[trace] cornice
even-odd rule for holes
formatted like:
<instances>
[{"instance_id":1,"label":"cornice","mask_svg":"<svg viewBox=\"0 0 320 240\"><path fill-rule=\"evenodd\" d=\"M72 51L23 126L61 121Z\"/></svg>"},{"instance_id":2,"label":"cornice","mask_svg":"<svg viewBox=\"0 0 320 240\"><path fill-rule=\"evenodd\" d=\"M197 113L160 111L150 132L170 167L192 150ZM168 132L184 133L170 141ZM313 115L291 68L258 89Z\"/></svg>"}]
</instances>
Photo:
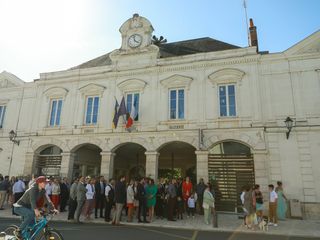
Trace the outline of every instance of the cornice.
<instances>
[{"instance_id":1,"label":"cornice","mask_svg":"<svg viewBox=\"0 0 320 240\"><path fill-rule=\"evenodd\" d=\"M222 59L209 60L203 59L194 59L193 62L189 62L184 64L178 63L173 65L169 63L166 65L147 67L143 69L139 69L119 71L110 71L110 66L106 67L96 67L93 72L90 68L88 72L83 69L81 71L77 70L72 70L66 71L66 75L58 73L60 74L55 77L53 73L49 79L47 75L42 75L45 79L37 81L37 85L49 85L50 83L55 84L69 82L67 83L86 81L91 80L106 80L130 77L134 78L138 76L152 74L158 74L165 73L186 71L197 70L205 68L210 68L224 66L229 66L243 64L256 63L260 60L260 55L252 55L254 56L233 57Z\"/></svg>"}]
</instances>

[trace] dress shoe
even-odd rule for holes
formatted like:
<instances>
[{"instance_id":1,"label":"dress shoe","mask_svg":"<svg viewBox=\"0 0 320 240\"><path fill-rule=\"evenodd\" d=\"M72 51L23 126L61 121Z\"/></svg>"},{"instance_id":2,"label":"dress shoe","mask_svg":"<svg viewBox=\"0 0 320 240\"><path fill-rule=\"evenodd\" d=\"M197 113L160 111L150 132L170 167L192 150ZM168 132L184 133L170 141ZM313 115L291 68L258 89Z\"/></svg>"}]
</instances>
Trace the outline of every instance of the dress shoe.
<instances>
[{"instance_id":1,"label":"dress shoe","mask_svg":"<svg viewBox=\"0 0 320 240\"><path fill-rule=\"evenodd\" d=\"M143 223L151 223L149 221L145 220L144 219Z\"/></svg>"}]
</instances>

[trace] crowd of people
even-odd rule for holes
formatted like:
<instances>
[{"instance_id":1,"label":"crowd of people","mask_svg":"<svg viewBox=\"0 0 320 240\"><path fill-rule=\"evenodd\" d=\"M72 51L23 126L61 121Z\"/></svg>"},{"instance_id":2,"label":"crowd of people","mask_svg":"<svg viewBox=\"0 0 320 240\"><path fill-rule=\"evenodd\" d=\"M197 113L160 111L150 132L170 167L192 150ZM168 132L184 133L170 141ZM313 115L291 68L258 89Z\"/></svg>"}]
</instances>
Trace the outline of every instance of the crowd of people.
<instances>
[{"instance_id":1,"label":"crowd of people","mask_svg":"<svg viewBox=\"0 0 320 240\"><path fill-rule=\"evenodd\" d=\"M261 224L266 224L270 226L278 226L278 219L283 220L286 218L287 206L287 199L283 192L282 182L278 180L276 189L273 184L268 185L269 193L269 200L268 198L269 205L269 209L268 218L264 220L264 201L262 192L260 191L260 187L257 183L254 187L244 186L240 198L243 206L244 218L244 225L250 229L254 229Z\"/></svg>"},{"instance_id":2,"label":"crowd of people","mask_svg":"<svg viewBox=\"0 0 320 240\"><path fill-rule=\"evenodd\" d=\"M103 218L106 222L110 222L115 225L119 225L122 217L126 215L126 221L131 222L136 221L140 223L151 223L155 218L164 219L171 221L176 221L185 217L193 217L197 214L202 215L206 224L212 223L212 215L215 205L215 194L210 183L205 184L202 178L198 184L193 184L188 176L184 179L180 178L170 180L161 178L155 183L154 179L146 178L132 179L128 181L125 176L121 176L118 180L113 179L105 180L103 176L94 178L82 176L74 179L70 184L67 178L49 178L49 182L45 186L45 191L55 208L62 212L68 210L68 220L78 223L82 223L81 216L88 221L92 218ZM264 205L264 200L258 184L253 187L249 186L244 187L240 197L243 206L244 216L244 224L249 228L253 228L263 221ZM24 193L34 182L35 177L28 182L22 178L5 176L0 175L0 210L3 210L5 201L12 206ZM269 185L269 217L268 221L269 225L277 226L279 219L284 219L287 211L286 201L286 197L283 192L282 183L278 181L276 189L273 185Z\"/></svg>"},{"instance_id":3,"label":"crowd of people","mask_svg":"<svg viewBox=\"0 0 320 240\"><path fill-rule=\"evenodd\" d=\"M119 225L123 215L127 215L126 222L133 222L135 218L138 223L148 223L153 222L155 218L163 219L166 218L170 221L175 221L178 219L183 219L183 216L190 217L194 217L196 212L205 215L205 221L208 225L211 220L209 212L214 206L214 196L212 193L211 186L204 183L203 179L194 187L189 177L176 179L168 180L161 178L156 184L154 179L148 178L133 179L126 181L126 176L121 176L118 180L110 179L107 182L102 175L98 178L82 177L76 178L70 187L70 195L68 219L77 223L81 223L80 218L82 213L86 220L90 220L93 214L95 218L103 218L107 222L111 222L115 225Z\"/></svg>"},{"instance_id":4,"label":"crowd of people","mask_svg":"<svg viewBox=\"0 0 320 240\"><path fill-rule=\"evenodd\" d=\"M45 187L46 194L51 201L55 209L57 209L61 212L68 210L68 220L80 223L81 214L86 221L91 219L93 214L95 218L103 218L107 222L111 222L115 225L119 225L123 215L127 216L126 221L131 222L136 221L140 223L151 223L155 218L164 219L171 221L175 221L184 217L194 217L196 213L205 215L205 223L209 224L211 220L211 212L214 207L214 194L210 184L205 184L202 178L194 187L188 176L184 179L180 178L168 180L161 177L156 184L154 179L148 178L131 179L127 182L125 176L121 176L118 180L113 179L105 180L103 176L94 178L82 176L74 179L70 184L67 178L60 179L51 177ZM9 177L0 175L0 208L2 211L5 202L11 206L19 200L28 188L32 186L36 178L34 176L29 182L21 177L12 177L9 181ZM11 214L15 214L13 210Z\"/></svg>"}]
</instances>

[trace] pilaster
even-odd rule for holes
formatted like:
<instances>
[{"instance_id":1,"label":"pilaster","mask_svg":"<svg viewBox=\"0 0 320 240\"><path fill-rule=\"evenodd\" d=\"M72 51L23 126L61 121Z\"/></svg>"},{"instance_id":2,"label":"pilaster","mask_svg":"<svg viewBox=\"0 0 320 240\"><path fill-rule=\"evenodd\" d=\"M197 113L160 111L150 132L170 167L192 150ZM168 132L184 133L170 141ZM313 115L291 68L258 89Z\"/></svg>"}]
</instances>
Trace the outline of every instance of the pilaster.
<instances>
[{"instance_id":1,"label":"pilaster","mask_svg":"<svg viewBox=\"0 0 320 240\"><path fill-rule=\"evenodd\" d=\"M35 154L32 152L27 152L25 155L25 159L24 170L23 174L26 176L28 175L32 175L34 172L34 165L33 167L35 160Z\"/></svg>"},{"instance_id":2,"label":"pilaster","mask_svg":"<svg viewBox=\"0 0 320 240\"><path fill-rule=\"evenodd\" d=\"M100 153L101 157L101 168L100 172L101 176L103 176L108 180L113 177L114 163L114 159L116 154L112 152L108 152L104 151Z\"/></svg>"},{"instance_id":3,"label":"pilaster","mask_svg":"<svg viewBox=\"0 0 320 240\"><path fill-rule=\"evenodd\" d=\"M61 177L67 177L70 181L73 177L73 168L74 164L75 154L70 152L65 152L61 153L62 158L61 162L61 166L60 173Z\"/></svg>"},{"instance_id":4,"label":"pilaster","mask_svg":"<svg viewBox=\"0 0 320 240\"><path fill-rule=\"evenodd\" d=\"M158 177L158 165L159 153L155 151L153 152L145 152L146 158L146 176L151 178L155 180L156 181Z\"/></svg>"},{"instance_id":5,"label":"pilaster","mask_svg":"<svg viewBox=\"0 0 320 240\"><path fill-rule=\"evenodd\" d=\"M196 165L197 173L197 180L200 180L198 179L203 178L204 180L204 182L208 182L209 179L208 174L208 158L209 152L207 151L195 151L196 156L197 160L197 167Z\"/></svg>"}]
</instances>

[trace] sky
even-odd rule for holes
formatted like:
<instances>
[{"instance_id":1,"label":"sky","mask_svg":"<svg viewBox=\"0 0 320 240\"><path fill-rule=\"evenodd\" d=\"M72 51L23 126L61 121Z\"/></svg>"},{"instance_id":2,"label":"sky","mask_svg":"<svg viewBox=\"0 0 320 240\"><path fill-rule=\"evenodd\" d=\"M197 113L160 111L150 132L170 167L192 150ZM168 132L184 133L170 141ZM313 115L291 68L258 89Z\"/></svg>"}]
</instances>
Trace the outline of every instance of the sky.
<instances>
[{"instance_id":1,"label":"sky","mask_svg":"<svg viewBox=\"0 0 320 240\"><path fill-rule=\"evenodd\" d=\"M5 71L12 73L24 81L29 82L39 78L39 73L65 70L119 48L121 44L120 26L135 13L147 18L152 24L155 30L154 35L158 36L162 35L170 42L209 37L242 47L248 47L247 32L243 0L163 0L159 1L151 0L0 0L0 72ZM263 51L278 52L284 51L313 33L320 29L320 0L246 0L248 18L253 18L258 32L259 49Z\"/></svg>"}]
</instances>

